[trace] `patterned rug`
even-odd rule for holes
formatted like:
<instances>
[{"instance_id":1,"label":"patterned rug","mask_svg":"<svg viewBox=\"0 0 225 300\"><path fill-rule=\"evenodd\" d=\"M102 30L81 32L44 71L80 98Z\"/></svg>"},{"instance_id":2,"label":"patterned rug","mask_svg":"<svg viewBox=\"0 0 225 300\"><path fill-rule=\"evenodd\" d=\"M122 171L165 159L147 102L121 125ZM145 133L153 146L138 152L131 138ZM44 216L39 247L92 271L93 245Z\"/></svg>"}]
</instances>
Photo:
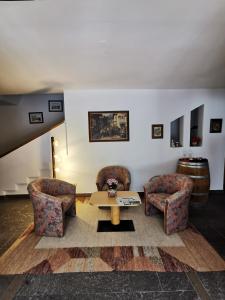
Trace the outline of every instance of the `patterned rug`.
<instances>
[{"instance_id":1,"label":"patterned rug","mask_svg":"<svg viewBox=\"0 0 225 300\"><path fill-rule=\"evenodd\" d=\"M192 270L201 271L225 271L225 262L197 230L191 227L182 232L178 233L178 236L181 241L181 245L156 246L148 245L126 245L87 247L67 247L62 245L59 247L39 248L36 246L40 243L41 237L36 236L33 230L34 227L32 223L26 230L0 259L0 274L25 274L29 273L36 274L59 273L70 272L89 272L112 271L139 271L180 272Z\"/></svg>"}]
</instances>

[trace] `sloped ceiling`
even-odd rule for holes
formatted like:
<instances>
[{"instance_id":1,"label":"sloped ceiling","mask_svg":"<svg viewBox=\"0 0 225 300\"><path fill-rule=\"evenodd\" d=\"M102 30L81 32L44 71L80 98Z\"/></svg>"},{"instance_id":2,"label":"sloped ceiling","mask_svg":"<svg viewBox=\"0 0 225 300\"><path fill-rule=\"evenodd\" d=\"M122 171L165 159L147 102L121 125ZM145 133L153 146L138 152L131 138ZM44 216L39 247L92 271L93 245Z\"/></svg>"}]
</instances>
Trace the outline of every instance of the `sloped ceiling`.
<instances>
[{"instance_id":1,"label":"sloped ceiling","mask_svg":"<svg viewBox=\"0 0 225 300\"><path fill-rule=\"evenodd\" d=\"M225 88L225 0L217 0L121 0L37 0L16 2L12 1L0 2L0 94L27 93L40 89L48 89L52 92L59 92L67 88L77 89L84 88L108 89L113 88Z\"/></svg>"}]
</instances>

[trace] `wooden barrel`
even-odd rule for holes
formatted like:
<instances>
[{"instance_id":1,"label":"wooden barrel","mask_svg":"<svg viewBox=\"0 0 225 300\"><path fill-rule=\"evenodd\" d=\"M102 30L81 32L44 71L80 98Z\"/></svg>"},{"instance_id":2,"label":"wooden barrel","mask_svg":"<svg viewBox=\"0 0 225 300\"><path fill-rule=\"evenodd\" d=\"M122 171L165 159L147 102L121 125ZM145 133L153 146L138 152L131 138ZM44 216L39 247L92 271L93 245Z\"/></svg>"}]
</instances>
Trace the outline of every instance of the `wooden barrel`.
<instances>
[{"instance_id":1,"label":"wooden barrel","mask_svg":"<svg viewBox=\"0 0 225 300\"><path fill-rule=\"evenodd\" d=\"M194 184L194 185L191 197L191 203L190 201L191 206L195 206L196 207L204 205L208 200L209 191L210 185L210 175L209 171L208 160L206 159L180 159L178 160L177 169L177 173L179 173L187 175L193 180Z\"/></svg>"}]
</instances>

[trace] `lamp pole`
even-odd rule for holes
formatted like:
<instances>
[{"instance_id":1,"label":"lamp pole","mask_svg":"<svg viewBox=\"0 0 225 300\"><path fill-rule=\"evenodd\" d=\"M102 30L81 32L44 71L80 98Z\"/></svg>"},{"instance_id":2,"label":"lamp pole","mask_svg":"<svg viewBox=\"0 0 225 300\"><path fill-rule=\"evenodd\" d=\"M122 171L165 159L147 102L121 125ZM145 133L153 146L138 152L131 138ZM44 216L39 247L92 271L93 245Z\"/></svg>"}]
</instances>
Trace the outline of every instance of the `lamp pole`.
<instances>
[{"instance_id":1,"label":"lamp pole","mask_svg":"<svg viewBox=\"0 0 225 300\"><path fill-rule=\"evenodd\" d=\"M52 162L52 174L53 178L56 178L55 163L55 151L54 140L55 142L53 135L51 138L51 146Z\"/></svg>"}]
</instances>

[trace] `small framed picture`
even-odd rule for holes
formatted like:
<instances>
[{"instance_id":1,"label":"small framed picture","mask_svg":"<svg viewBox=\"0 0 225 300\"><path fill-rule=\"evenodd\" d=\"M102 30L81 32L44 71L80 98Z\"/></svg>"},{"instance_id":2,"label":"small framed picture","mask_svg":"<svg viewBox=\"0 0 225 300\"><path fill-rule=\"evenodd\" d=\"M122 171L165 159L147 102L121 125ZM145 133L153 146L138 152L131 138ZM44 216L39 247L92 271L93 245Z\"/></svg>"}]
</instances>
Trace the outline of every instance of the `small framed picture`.
<instances>
[{"instance_id":1,"label":"small framed picture","mask_svg":"<svg viewBox=\"0 0 225 300\"><path fill-rule=\"evenodd\" d=\"M49 100L48 102L49 108L49 112L63 112L63 101L61 100Z\"/></svg>"},{"instance_id":2,"label":"small framed picture","mask_svg":"<svg viewBox=\"0 0 225 300\"><path fill-rule=\"evenodd\" d=\"M163 124L152 124L152 139L162 139L163 137Z\"/></svg>"},{"instance_id":3,"label":"small framed picture","mask_svg":"<svg viewBox=\"0 0 225 300\"><path fill-rule=\"evenodd\" d=\"M43 113L41 112L29 112L29 120L30 124L35 124L44 123L43 117Z\"/></svg>"},{"instance_id":4,"label":"small framed picture","mask_svg":"<svg viewBox=\"0 0 225 300\"><path fill-rule=\"evenodd\" d=\"M210 119L210 133L221 133L222 131L222 120L224 119Z\"/></svg>"}]
</instances>

